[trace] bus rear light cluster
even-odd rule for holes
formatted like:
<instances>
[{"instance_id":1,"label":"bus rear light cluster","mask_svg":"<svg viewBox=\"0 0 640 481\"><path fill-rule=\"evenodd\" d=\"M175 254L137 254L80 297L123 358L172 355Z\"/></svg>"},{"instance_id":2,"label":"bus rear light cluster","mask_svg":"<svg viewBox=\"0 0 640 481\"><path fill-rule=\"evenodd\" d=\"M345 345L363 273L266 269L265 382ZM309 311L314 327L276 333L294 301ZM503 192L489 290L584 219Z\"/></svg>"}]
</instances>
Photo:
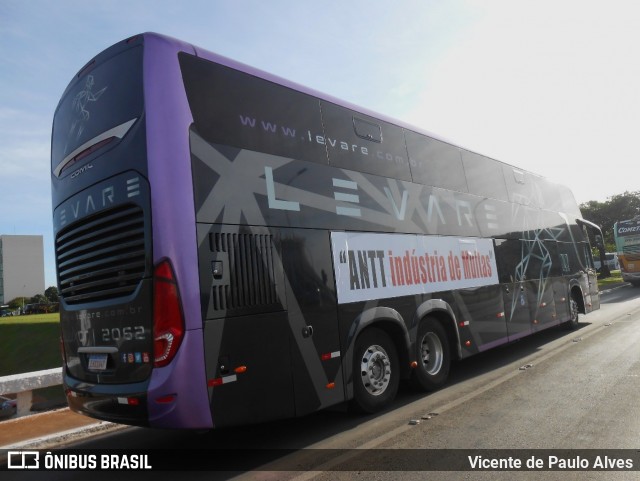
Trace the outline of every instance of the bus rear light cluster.
<instances>
[{"instance_id":1,"label":"bus rear light cluster","mask_svg":"<svg viewBox=\"0 0 640 481\"><path fill-rule=\"evenodd\" d=\"M173 270L169 261L165 259L155 267L153 284L154 298L154 367L162 367L168 365L174 358L178 350L185 332L185 326L178 287Z\"/></svg>"}]
</instances>

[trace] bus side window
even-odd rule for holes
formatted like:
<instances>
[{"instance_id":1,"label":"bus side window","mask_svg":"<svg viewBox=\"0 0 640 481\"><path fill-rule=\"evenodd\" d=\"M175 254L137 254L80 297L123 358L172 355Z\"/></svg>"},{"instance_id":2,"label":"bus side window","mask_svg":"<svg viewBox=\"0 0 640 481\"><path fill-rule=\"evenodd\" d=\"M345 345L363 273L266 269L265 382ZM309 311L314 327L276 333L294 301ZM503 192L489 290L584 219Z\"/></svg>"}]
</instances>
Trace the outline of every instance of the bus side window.
<instances>
[{"instance_id":1,"label":"bus side window","mask_svg":"<svg viewBox=\"0 0 640 481\"><path fill-rule=\"evenodd\" d=\"M560 254L563 270L563 274L575 274L582 269L581 265L582 263L579 258L579 251L576 250L578 246L570 242L558 242L558 247Z\"/></svg>"},{"instance_id":2,"label":"bus side window","mask_svg":"<svg viewBox=\"0 0 640 481\"><path fill-rule=\"evenodd\" d=\"M487 197L507 201L509 198L502 168L502 164L490 158L470 152L462 150L462 158L465 175L468 187L470 193L483 197Z\"/></svg>"},{"instance_id":3,"label":"bus side window","mask_svg":"<svg viewBox=\"0 0 640 481\"><path fill-rule=\"evenodd\" d=\"M197 133L208 142L252 150L295 159L311 161L327 165L326 146L315 138L322 139L323 128L318 100L311 96L286 87L183 52L179 57L187 96Z\"/></svg>"},{"instance_id":4,"label":"bus side window","mask_svg":"<svg viewBox=\"0 0 640 481\"><path fill-rule=\"evenodd\" d=\"M459 148L417 133L405 130L405 135L410 162L413 181L422 184L444 188L459 192L468 192L466 180L462 163L461 152Z\"/></svg>"},{"instance_id":5,"label":"bus side window","mask_svg":"<svg viewBox=\"0 0 640 481\"><path fill-rule=\"evenodd\" d=\"M555 277L561 275L565 273L565 262L559 253L558 243L554 240L545 240L544 244L550 256L551 266L550 271L550 275Z\"/></svg>"},{"instance_id":6,"label":"bus side window","mask_svg":"<svg viewBox=\"0 0 640 481\"><path fill-rule=\"evenodd\" d=\"M499 278L500 283L512 283L521 280L517 278L516 266L520 263L522 253L520 240L495 239L496 252L496 256Z\"/></svg>"},{"instance_id":7,"label":"bus side window","mask_svg":"<svg viewBox=\"0 0 640 481\"><path fill-rule=\"evenodd\" d=\"M321 110L324 129L324 135L316 135L312 141L323 145L326 149L330 164L337 167L381 176L410 181L411 175L403 131L400 127L369 117L365 115L325 101L321 101Z\"/></svg>"},{"instance_id":8,"label":"bus side window","mask_svg":"<svg viewBox=\"0 0 640 481\"><path fill-rule=\"evenodd\" d=\"M595 269L591 253L591 251L590 247L588 243L582 243L584 259L584 266L588 269Z\"/></svg>"}]
</instances>

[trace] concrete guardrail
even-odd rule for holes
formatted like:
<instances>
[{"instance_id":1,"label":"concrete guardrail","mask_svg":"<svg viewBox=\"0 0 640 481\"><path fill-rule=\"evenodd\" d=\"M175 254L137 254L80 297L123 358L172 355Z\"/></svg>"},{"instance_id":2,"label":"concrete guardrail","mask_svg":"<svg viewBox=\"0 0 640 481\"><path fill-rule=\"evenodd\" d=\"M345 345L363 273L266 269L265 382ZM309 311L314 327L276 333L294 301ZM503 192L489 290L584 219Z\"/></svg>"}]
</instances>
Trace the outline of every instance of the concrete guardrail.
<instances>
[{"instance_id":1,"label":"concrete guardrail","mask_svg":"<svg viewBox=\"0 0 640 481\"><path fill-rule=\"evenodd\" d=\"M17 416L29 414L32 406L32 392L33 390L62 384L62 367L45 370L0 377L0 395L9 394L17 394Z\"/></svg>"}]
</instances>

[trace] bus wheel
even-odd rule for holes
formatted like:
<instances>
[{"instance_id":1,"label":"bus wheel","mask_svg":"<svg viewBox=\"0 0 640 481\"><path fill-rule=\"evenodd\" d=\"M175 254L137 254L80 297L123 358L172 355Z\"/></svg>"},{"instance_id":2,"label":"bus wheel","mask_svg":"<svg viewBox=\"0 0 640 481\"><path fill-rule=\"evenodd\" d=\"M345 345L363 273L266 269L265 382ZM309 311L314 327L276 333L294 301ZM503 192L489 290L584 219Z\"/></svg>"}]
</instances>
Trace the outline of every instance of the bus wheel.
<instances>
[{"instance_id":1,"label":"bus wheel","mask_svg":"<svg viewBox=\"0 0 640 481\"><path fill-rule=\"evenodd\" d=\"M396 347L385 332L376 328L368 328L356 339L354 363L354 397L353 404L360 411L368 413L376 412L388 405L395 397L399 384L399 362Z\"/></svg>"},{"instance_id":2,"label":"bus wheel","mask_svg":"<svg viewBox=\"0 0 640 481\"><path fill-rule=\"evenodd\" d=\"M568 330L575 330L578 328L579 316L579 307L577 301L572 297L570 300L570 319L564 323L564 327Z\"/></svg>"},{"instance_id":3,"label":"bus wheel","mask_svg":"<svg viewBox=\"0 0 640 481\"><path fill-rule=\"evenodd\" d=\"M423 391L432 391L437 389L443 385L446 381L449 373L450 361L450 348L447 335L441 324L435 318L425 318L420 324L416 341L415 354L417 362L417 367L412 371L411 380L411 384L416 388Z\"/></svg>"}]
</instances>

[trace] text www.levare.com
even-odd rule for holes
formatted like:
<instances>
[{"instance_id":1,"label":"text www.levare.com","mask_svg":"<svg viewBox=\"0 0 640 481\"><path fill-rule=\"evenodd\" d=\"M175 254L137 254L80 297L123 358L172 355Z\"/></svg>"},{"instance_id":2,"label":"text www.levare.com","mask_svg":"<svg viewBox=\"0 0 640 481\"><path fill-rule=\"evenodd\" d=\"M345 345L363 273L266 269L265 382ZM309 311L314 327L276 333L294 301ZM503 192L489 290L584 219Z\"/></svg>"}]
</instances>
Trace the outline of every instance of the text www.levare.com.
<instances>
[{"instance_id":1,"label":"text www.levare.com","mask_svg":"<svg viewBox=\"0 0 640 481\"><path fill-rule=\"evenodd\" d=\"M267 121L261 120L259 124L265 132L276 134L278 131L278 125ZM240 121L243 126L248 127L255 128L258 123L257 118L252 118L247 116L239 115ZM288 127L280 126L280 130L285 137L295 138L296 133L296 129Z\"/></svg>"},{"instance_id":2,"label":"text www.levare.com","mask_svg":"<svg viewBox=\"0 0 640 481\"><path fill-rule=\"evenodd\" d=\"M407 162L405 158L380 150L373 150L367 145L349 142L323 135L313 133L311 130L307 130L301 134L297 129L289 126L279 125L270 121L261 120L253 117L240 114L239 119L242 126L254 129L261 129L266 133L276 135L281 135L286 138L291 140L298 139L296 135L297 131L300 140L325 146L333 149L358 153L364 156L370 156L386 162L392 162L403 165Z\"/></svg>"}]
</instances>

